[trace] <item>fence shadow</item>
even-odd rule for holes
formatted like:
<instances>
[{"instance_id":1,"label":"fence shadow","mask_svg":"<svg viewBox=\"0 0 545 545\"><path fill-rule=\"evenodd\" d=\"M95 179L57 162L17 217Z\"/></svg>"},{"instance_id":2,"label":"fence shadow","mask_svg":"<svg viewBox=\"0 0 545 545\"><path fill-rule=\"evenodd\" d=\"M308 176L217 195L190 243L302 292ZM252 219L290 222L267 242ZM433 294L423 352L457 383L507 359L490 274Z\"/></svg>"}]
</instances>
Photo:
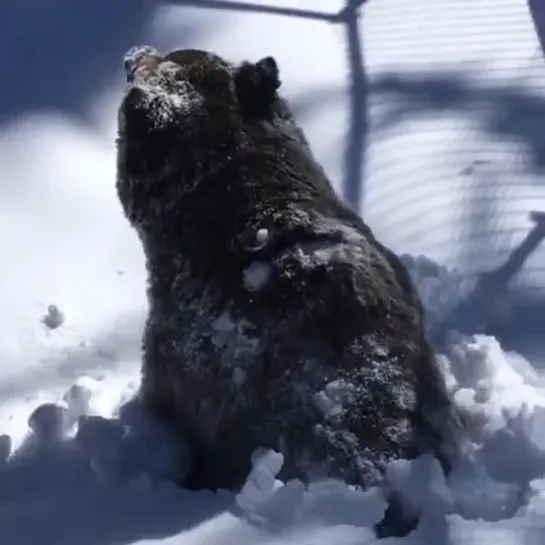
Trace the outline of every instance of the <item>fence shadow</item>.
<instances>
[{"instance_id":1,"label":"fence shadow","mask_svg":"<svg viewBox=\"0 0 545 545\"><path fill-rule=\"evenodd\" d=\"M117 73L120 59L128 47L143 40L156 3L146 0L95 0L88 2L61 0L46 3L39 0L28 0L21 2L0 2L0 49L5 52L2 63L2 78L4 83L0 108L0 123L5 123L23 114L38 110L57 110L88 122L86 106L103 84ZM192 23L184 30L183 37L188 41L202 29Z\"/></svg>"},{"instance_id":2,"label":"fence shadow","mask_svg":"<svg viewBox=\"0 0 545 545\"><path fill-rule=\"evenodd\" d=\"M526 145L530 153L531 166L540 172L545 170L545 132L542 128L545 117L545 99L537 94L529 92L514 83L509 86L490 83L473 83L471 74L463 71L443 73L435 69L433 72L409 73L383 73L369 82L370 92L392 102L395 106L377 122L376 130L380 132L404 121L416 113L424 115L430 113L464 113L473 115L479 120L482 130L492 135L501 137L507 140L521 141Z\"/></svg>"},{"instance_id":3,"label":"fence shadow","mask_svg":"<svg viewBox=\"0 0 545 545\"><path fill-rule=\"evenodd\" d=\"M528 0L528 5L529 9L534 25L539 42L540 42L541 52L545 55L545 4L540 0Z\"/></svg>"},{"instance_id":4,"label":"fence shadow","mask_svg":"<svg viewBox=\"0 0 545 545\"><path fill-rule=\"evenodd\" d=\"M206 9L229 11L249 12L311 19L331 22L335 20L335 15L319 11L295 8L291 8L261 4L254 4L251 2L243 2L227 0L170 0L166 3L173 5L181 5L189 7L196 7Z\"/></svg>"},{"instance_id":5,"label":"fence shadow","mask_svg":"<svg viewBox=\"0 0 545 545\"><path fill-rule=\"evenodd\" d=\"M480 130L491 137L506 141L517 141L523 144L528 153L528 170L534 174L545 174L545 133L542 129L545 118L545 99L513 83L509 86L480 82L476 84L472 75L461 71L444 73L434 70L433 72L409 73L383 73L369 82L370 93L391 105L379 119L374 120L374 136L380 138L380 134L392 131L412 117L417 118L440 113L457 118L470 116L479 122ZM484 271L478 282L478 288L459 304L452 316L445 316L445 322L462 330L475 327L475 315L479 314L484 320L482 332L496 335L507 349L513 349L530 358L536 367L545 367L545 358L541 354L545 353L545 292L525 282L517 282L517 277L532 257L532 270L545 274L544 231L542 226L537 226L532 233L529 226L526 242L515 248L503 266L495 270ZM468 210L464 212L462 229L465 247L463 252L468 260L477 255L486 255L489 251L490 237L482 236L497 230L494 224L499 217L498 204L500 199L497 181L488 173L478 172L487 161L478 161L462 170L470 183L467 193ZM500 320L494 305L500 301L508 311ZM437 180L436 184L444 184L445 191L450 191L448 180ZM521 183L515 175L512 183L514 192ZM538 191L542 191L545 198L545 189L540 179ZM507 236L518 234L514 231L503 233ZM441 335L434 341L441 343ZM481 150L475 149L477 157Z\"/></svg>"},{"instance_id":6,"label":"fence shadow","mask_svg":"<svg viewBox=\"0 0 545 545\"><path fill-rule=\"evenodd\" d=\"M362 41L359 19L363 14L359 9L363 1L352 1L348 0L347 5L339 15L339 21L343 21L346 31L347 52L349 65L350 124L347 131L344 172L343 195L346 201L352 205L356 210L360 210L363 204L365 175L364 168L366 141L368 133L368 97L369 87L366 75L363 53L364 49Z\"/></svg>"}]
</instances>

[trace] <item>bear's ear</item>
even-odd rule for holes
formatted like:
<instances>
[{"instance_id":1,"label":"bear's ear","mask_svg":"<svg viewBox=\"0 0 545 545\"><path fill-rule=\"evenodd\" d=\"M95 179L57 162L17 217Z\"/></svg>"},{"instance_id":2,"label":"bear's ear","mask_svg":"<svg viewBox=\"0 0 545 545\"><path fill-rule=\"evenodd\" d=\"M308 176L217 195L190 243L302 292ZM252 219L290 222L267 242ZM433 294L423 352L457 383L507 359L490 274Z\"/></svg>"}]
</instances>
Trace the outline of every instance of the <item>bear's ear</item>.
<instances>
[{"instance_id":1,"label":"bear's ear","mask_svg":"<svg viewBox=\"0 0 545 545\"><path fill-rule=\"evenodd\" d=\"M272 104L276 97L276 92L281 84L279 77L279 70L276 62L273 57L265 57L254 64L248 63L244 63L239 67L235 73L235 84L236 92L241 111L244 116L261 119L268 119L272 117Z\"/></svg>"},{"instance_id":2,"label":"bear's ear","mask_svg":"<svg viewBox=\"0 0 545 545\"><path fill-rule=\"evenodd\" d=\"M255 66L257 72L261 77L263 86L268 88L274 93L281 85L278 66L274 57L268 56L258 61Z\"/></svg>"}]
</instances>

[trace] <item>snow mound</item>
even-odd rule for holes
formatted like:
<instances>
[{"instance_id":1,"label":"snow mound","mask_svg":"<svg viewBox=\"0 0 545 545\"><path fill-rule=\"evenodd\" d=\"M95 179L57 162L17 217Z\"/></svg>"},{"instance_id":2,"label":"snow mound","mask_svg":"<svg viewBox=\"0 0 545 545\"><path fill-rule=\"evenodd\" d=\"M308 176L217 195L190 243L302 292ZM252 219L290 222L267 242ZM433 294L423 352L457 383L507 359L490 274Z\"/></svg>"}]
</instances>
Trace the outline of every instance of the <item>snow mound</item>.
<instances>
[{"instance_id":1,"label":"snow mound","mask_svg":"<svg viewBox=\"0 0 545 545\"><path fill-rule=\"evenodd\" d=\"M211 541L220 545L244 543L302 543L371 544L377 541L372 529L385 513L387 491L395 490L407 509L421 517L417 529L400 543L430 545L448 537L450 543L477 543L500 536L505 543L535 543L545 525L545 387L542 379L520 355L505 352L496 339L482 335L468 335L452 332L438 360L452 395L470 424L471 442L463 458L446 479L437 460L429 456L393 462L387 469L385 486L363 491L331 479L307 485L295 480L284 483L276 479L284 461L280 453L264 450L254 452L251 471L240 493L189 492L174 485L189 467L189 445L146 412L137 401L138 379L110 374L98 379L84 375L56 397L28 408L22 443L0 428L0 543L34 544L38 536L41 545L81 544L102 542L177 543L201 543ZM420 260L418 267L442 273L435 276L448 286L452 274L429 261ZM427 305L436 300L425 296L427 283L416 281ZM455 299L461 284L455 280L447 291ZM82 527L90 538L81 541ZM430 279L428 273L413 277Z\"/></svg>"},{"instance_id":2,"label":"snow mound","mask_svg":"<svg viewBox=\"0 0 545 545\"><path fill-rule=\"evenodd\" d=\"M136 398L124 403L125 395L118 395L118 404L112 407L108 390L100 382L88 377L82 377L67 390L58 402L44 403L35 408L28 417L28 431L21 445L10 454L12 439L6 434L3 441L4 463L0 469L0 482L25 480L24 470L51 463L61 468L69 466L82 483L91 484L112 479L139 482L148 479L155 482L175 479L188 461L187 448L160 422L139 406ZM7 488L2 486L0 501L6 500ZM43 483L38 479L35 484L43 489ZM21 487L17 485L12 487L15 492Z\"/></svg>"}]
</instances>

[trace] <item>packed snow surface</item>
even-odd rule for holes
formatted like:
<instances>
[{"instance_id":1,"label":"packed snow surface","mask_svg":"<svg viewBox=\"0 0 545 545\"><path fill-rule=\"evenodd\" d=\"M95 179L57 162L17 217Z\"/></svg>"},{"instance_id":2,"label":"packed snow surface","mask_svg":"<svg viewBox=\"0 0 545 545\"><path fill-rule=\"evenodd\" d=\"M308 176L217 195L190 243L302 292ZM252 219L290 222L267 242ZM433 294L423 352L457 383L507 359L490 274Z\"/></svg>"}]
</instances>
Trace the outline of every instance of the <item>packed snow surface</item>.
<instances>
[{"instance_id":1,"label":"packed snow surface","mask_svg":"<svg viewBox=\"0 0 545 545\"><path fill-rule=\"evenodd\" d=\"M138 359L131 367L81 376L66 388L47 388L3 404L6 434L0 435L0 541L7 543L56 545L74 543L208 543L331 543L348 544L375 543L372 526L381 519L386 505L382 489L361 491L332 480L303 485L300 481L280 482L276 478L284 459L275 451L256 451L246 484L238 494L183 491L171 482L187 461L187 445L143 410L132 398L138 386ZM504 352L494 337L451 335L446 353L438 356L450 390L471 424L473 446L446 481L436 459L426 455L412 461L400 460L388 466L387 480L423 518L418 529L406 538L406 543L470 543L496 538L515 544L538 543L545 526L545 382L526 360L515 354ZM46 333L61 342L64 324ZM443 270L442 282L449 282L449 273ZM36 331L45 326L36 316Z\"/></svg>"},{"instance_id":2,"label":"packed snow surface","mask_svg":"<svg viewBox=\"0 0 545 545\"><path fill-rule=\"evenodd\" d=\"M0 8L0 42L8 53L2 64L6 83L0 108L0 297L2 333L0 353L0 543L11 545L201 544L370 545L377 542L371 529L385 511L382 489L358 491L334 481L316 482L306 488L298 481L282 483L275 478L284 461L278 452L255 452L252 470L240 494L183 491L172 483L172 474L184 467L187 446L130 400L139 386L140 338L146 310L144 265L139 242L123 217L114 191L115 152L114 147L115 109L120 97L123 53L134 43L148 43L160 48L205 47L237 59L274 54L281 67L285 90L293 100L316 153L342 194L350 193L349 164L363 163L361 211L383 241L414 257L406 258L429 312L430 327L471 290L472 274L497 266L531 227L526 214L545 205L545 191L539 181L542 165L543 59L528 5L519 0L441 0L427 4L419 0L370 0L362 8L360 45L370 81L368 138L347 163L345 151L352 113L346 28L315 14L332 15L345 6L341 0L270 0L268 6L313 11L305 17L225 8L227 0L206 8L184 3L8 2ZM492 542L504 545L542 545L545 528L545 383L536 363L504 348L496 338L466 332L451 334L438 357L448 385L471 424L473 447L446 481L433 457L397 461L388 468L387 480L423 518L408 538L382 541L398 545L477 545ZM519 278L540 292L545 288L543 252L536 251ZM267 280L267 270L247 270L246 281L256 290Z\"/></svg>"}]
</instances>

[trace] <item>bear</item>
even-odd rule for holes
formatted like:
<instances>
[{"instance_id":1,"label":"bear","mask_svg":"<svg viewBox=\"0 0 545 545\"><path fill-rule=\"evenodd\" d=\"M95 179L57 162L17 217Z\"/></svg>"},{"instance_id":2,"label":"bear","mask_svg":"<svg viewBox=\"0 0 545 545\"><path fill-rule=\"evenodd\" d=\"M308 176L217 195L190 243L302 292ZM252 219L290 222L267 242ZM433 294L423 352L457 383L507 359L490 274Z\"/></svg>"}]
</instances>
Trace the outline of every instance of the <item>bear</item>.
<instances>
[{"instance_id":1,"label":"bear","mask_svg":"<svg viewBox=\"0 0 545 545\"><path fill-rule=\"evenodd\" d=\"M384 471L389 461L431 453L448 472L459 454L463 426L425 336L423 307L408 273L395 253L380 242L357 212L341 200L313 152L287 101L280 93L281 74L274 56L235 64L210 51L186 49L162 53L150 46L133 46L125 55L126 88L118 110L116 190L123 212L142 242L147 268L149 309L143 336L141 402L191 440L195 461L184 483L189 488L240 490L251 468L252 453L263 447L283 453L284 463L279 478L309 481L333 477L364 488L384 483ZM378 535L402 535L415 525L392 495L391 507Z\"/></svg>"}]
</instances>

